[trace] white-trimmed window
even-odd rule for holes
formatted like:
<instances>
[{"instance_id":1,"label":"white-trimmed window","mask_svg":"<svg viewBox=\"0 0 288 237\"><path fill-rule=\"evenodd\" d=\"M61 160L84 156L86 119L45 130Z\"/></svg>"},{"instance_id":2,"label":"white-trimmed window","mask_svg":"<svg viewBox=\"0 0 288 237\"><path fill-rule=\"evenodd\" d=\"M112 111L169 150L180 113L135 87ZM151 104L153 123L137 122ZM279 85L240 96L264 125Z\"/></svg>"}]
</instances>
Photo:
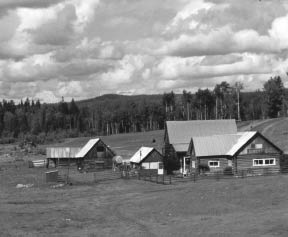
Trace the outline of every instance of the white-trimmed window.
<instances>
[{"instance_id":1,"label":"white-trimmed window","mask_svg":"<svg viewBox=\"0 0 288 237\"><path fill-rule=\"evenodd\" d=\"M208 165L211 169L212 168L220 167L220 161L211 160L209 162L208 160Z\"/></svg>"},{"instance_id":2,"label":"white-trimmed window","mask_svg":"<svg viewBox=\"0 0 288 237\"><path fill-rule=\"evenodd\" d=\"M255 149L263 149L263 144L255 144Z\"/></svg>"},{"instance_id":3,"label":"white-trimmed window","mask_svg":"<svg viewBox=\"0 0 288 237\"><path fill-rule=\"evenodd\" d=\"M263 166L276 165L276 159L274 158L265 158L263 159L253 159L253 166Z\"/></svg>"}]
</instances>

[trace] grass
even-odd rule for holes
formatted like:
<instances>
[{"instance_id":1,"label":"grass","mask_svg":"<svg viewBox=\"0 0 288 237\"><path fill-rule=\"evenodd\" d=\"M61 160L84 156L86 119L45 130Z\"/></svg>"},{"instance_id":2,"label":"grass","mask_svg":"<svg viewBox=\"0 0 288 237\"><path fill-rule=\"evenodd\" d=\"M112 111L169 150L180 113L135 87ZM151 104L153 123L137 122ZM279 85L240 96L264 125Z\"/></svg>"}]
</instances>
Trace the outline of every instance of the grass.
<instances>
[{"instance_id":1,"label":"grass","mask_svg":"<svg viewBox=\"0 0 288 237\"><path fill-rule=\"evenodd\" d=\"M90 182L75 183L71 186L56 189L44 183L44 176L46 169L29 169L26 157L21 160L16 160L12 157L10 161L6 159L0 163L0 224L1 236L165 236L288 236L288 202L287 175L281 175L270 177L258 177L242 179L216 180L202 180L198 182L188 182L169 185L162 185L144 181L115 179L109 181L93 182L92 174L86 175L91 178ZM117 153L125 158L129 157L141 146L156 146L160 151L163 144L163 130L144 133L126 134L103 137L104 142L110 145ZM282 147L286 147L288 126L287 119L272 120L253 122L253 128L263 132L270 139ZM67 139L61 146L73 146L84 145L88 138ZM30 188L15 188L18 183L25 184L35 184ZM250 128L250 124L245 123L242 127L244 131ZM154 138L157 143L151 143Z\"/></svg>"},{"instance_id":2,"label":"grass","mask_svg":"<svg viewBox=\"0 0 288 237\"><path fill-rule=\"evenodd\" d=\"M17 167L13 166L7 167L7 172L1 172L0 213L1 236L287 236L288 232L287 222L288 218L287 212L288 206L287 196L288 192L287 188L288 176L282 175L270 177L262 177L223 181L205 180L195 183L191 182L168 185L162 185L136 180L118 180L82 185L75 185L57 189L53 189L48 185L44 184L25 189L15 189L16 182L3 183L6 177L14 173L22 174L22 182L29 181L29 173L24 162L20 168L20 161ZM42 169L30 169L30 173L34 172L35 177L40 177Z\"/></svg>"}]
</instances>

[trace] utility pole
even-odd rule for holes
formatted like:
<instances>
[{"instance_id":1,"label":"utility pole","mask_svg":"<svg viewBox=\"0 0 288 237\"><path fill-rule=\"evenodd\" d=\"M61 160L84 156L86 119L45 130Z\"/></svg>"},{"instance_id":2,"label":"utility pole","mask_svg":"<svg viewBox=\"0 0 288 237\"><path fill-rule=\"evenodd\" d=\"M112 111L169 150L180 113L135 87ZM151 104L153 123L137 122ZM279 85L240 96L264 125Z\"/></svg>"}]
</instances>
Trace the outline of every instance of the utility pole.
<instances>
[{"instance_id":1,"label":"utility pole","mask_svg":"<svg viewBox=\"0 0 288 237\"><path fill-rule=\"evenodd\" d=\"M238 116L236 117L238 117L238 121L241 121L240 112L240 90L243 89L243 83L239 82L237 82L235 83L235 87L237 94L237 112Z\"/></svg>"}]
</instances>

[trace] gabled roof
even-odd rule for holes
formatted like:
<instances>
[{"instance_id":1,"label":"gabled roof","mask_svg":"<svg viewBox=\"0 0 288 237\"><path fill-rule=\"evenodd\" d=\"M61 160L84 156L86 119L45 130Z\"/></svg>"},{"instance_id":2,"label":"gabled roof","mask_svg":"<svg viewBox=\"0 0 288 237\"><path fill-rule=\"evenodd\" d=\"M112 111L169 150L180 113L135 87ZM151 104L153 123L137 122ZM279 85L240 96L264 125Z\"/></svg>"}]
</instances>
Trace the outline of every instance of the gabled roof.
<instances>
[{"instance_id":1,"label":"gabled roof","mask_svg":"<svg viewBox=\"0 0 288 237\"><path fill-rule=\"evenodd\" d=\"M242 134L232 148L231 148L227 154L227 155L234 156L247 142L257 134L257 132L255 131L252 131L248 132L243 132Z\"/></svg>"},{"instance_id":2,"label":"gabled roof","mask_svg":"<svg viewBox=\"0 0 288 237\"><path fill-rule=\"evenodd\" d=\"M81 147L47 147L46 150L46 157L49 158L75 158L77 154L81 149Z\"/></svg>"},{"instance_id":3,"label":"gabled roof","mask_svg":"<svg viewBox=\"0 0 288 237\"><path fill-rule=\"evenodd\" d=\"M235 120L193 120L191 121L166 121L167 134L169 138L169 143L173 145L176 152L185 149L183 145L178 148L182 148L179 150L175 144L186 144L187 152L191 137L201 137L213 135L224 134L237 134L237 129Z\"/></svg>"},{"instance_id":4,"label":"gabled roof","mask_svg":"<svg viewBox=\"0 0 288 237\"><path fill-rule=\"evenodd\" d=\"M142 147L130 158L130 162L135 163L140 163L155 149L152 147Z\"/></svg>"},{"instance_id":5,"label":"gabled roof","mask_svg":"<svg viewBox=\"0 0 288 237\"><path fill-rule=\"evenodd\" d=\"M257 134L258 133L254 131L250 131L248 132L243 132L235 134L213 135L214 136L200 137L193 137L192 139L195 151L195 155L198 157L209 156L234 156L249 140Z\"/></svg>"},{"instance_id":6,"label":"gabled roof","mask_svg":"<svg viewBox=\"0 0 288 237\"><path fill-rule=\"evenodd\" d=\"M94 139L90 139L80 151L76 154L76 158L81 158L85 157L85 156L100 140L101 139L98 138Z\"/></svg>"}]
</instances>

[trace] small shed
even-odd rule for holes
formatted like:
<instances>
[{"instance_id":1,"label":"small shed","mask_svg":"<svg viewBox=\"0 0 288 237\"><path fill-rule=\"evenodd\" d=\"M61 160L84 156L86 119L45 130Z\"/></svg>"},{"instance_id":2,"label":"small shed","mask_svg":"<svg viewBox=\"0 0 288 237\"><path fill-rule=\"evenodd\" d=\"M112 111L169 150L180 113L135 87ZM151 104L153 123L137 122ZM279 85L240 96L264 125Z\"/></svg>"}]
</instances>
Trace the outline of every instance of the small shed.
<instances>
[{"instance_id":1,"label":"small shed","mask_svg":"<svg viewBox=\"0 0 288 237\"><path fill-rule=\"evenodd\" d=\"M205 173L224 172L229 170L232 174L236 175L242 172L248 173L252 175L259 175L265 173L276 173L280 171L280 158L283 151L260 133L255 131L251 131L247 132L241 132L234 134L217 135L204 137L193 137L191 140L188 153L190 154L191 160L191 171L199 174L203 172L202 167Z\"/></svg>"},{"instance_id":2,"label":"small shed","mask_svg":"<svg viewBox=\"0 0 288 237\"><path fill-rule=\"evenodd\" d=\"M130 163L133 168L138 168L142 170L148 170L154 172L158 174L162 174L164 173L163 162L163 157L155 148L151 147L142 147L130 158Z\"/></svg>"}]
</instances>

